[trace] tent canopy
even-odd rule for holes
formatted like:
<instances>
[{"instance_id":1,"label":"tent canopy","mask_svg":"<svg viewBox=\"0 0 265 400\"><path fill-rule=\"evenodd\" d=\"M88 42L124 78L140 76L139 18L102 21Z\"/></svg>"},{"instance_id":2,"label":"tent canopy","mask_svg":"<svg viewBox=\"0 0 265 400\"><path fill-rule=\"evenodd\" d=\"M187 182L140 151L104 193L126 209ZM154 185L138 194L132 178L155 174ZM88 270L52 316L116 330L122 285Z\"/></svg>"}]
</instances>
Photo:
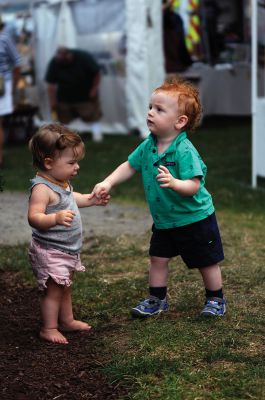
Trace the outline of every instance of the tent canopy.
<instances>
[{"instance_id":1,"label":"tent canopy","mask_svg":"<svg viewBox=\"0 0 265 400\"><path fill-rule=\"evenodd\" d=\"M25 5L23 4L28 5L29 5L33 2L30 0L2 0L1 5L0 3L0 8L3 8L12 6L17 5L22 5L20 4Z\"/></svg>"}]
</instances>

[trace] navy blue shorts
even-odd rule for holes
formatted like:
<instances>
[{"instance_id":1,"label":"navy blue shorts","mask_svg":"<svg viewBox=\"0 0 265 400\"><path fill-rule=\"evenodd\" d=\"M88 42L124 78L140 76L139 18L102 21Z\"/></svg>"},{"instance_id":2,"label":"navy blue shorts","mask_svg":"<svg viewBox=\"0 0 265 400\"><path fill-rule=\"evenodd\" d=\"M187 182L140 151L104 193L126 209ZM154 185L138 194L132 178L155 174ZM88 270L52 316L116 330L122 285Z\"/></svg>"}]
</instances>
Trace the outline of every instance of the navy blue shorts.
<instances>
[{"instance_id":1,"label":"navy blue shorts","mask_svg":"<svg viewBox=\"0 0 265 400\"><path fill-rule=\"evenodd\" d=\"M154 224L152 228L152 236L150 242L149 255L164 258L171 258L180 255L187 267L191 269L194 268L200 268L210 266L216 264L224 259L224 255L223 248L215 213L200 221L187 225L179 227L167 229L156 229Z\"/></svg>"}]
</instances>

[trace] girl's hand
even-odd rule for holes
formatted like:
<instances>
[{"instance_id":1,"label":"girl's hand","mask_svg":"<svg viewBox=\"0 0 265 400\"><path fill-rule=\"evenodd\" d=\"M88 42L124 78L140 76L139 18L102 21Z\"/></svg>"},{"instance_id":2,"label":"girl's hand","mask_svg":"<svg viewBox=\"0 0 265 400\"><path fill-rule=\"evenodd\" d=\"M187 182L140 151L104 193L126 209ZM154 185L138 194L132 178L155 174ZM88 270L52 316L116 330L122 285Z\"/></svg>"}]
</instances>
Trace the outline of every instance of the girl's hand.
<instances>
[{"instance_id":1,"label":"girl's hand","mask_svg":"<svg viewBox=\"0 0 265 400\"><path fill-rule=\"evenodd\" d=\"M101 191L99 197L93 192L92 193L88 195L88 200L90 200L90 204L92 205L101 206L106 206L108 203L110 199L110 195L108 193Z\"/></svg>"},{"instance_id":2,"label":"girl's hand","mask_svg":"<svg viewBox=\"0 0 265 400\"><path fill-rule=\"evenodd\" d=\"M156 178L158 182L162 182L162 184L160 184L160 187L163 187L174 188L174 184L176 179L172 176L170 172L165 166L162 165L158 167L158 171L159 173Z\"/></svg>"},{"instance_id":3,"label":"girl's hand","mask_svg":"<svg viewBox=\"0 0 265 400\"><path fill-rule=\"evenodd\" d=\"M76 214L71 210L62 210L56 213L56 224L61 225L63 225L67 227L70 227L73 219Z\"/></svg>"}]
</instances>

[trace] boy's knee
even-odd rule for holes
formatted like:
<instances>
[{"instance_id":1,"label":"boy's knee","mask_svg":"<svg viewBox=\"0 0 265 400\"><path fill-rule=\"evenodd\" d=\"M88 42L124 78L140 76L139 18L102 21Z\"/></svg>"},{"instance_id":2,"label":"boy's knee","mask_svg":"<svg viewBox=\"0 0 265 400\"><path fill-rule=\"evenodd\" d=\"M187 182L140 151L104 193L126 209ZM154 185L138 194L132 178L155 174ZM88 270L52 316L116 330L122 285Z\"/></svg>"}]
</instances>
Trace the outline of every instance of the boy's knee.
<instances>
[{"instance_id":1,"label":"boy's knee","mask_svg":"<svg viewBox=\"0 0 265 400\"><path fill-rule=\"evenodd\" d=\"M166 267L168 264L170 260L170 258L165 258L153 256L151 256L150 259L150 263L151 267Z\"/></svg>"}]
</instances>

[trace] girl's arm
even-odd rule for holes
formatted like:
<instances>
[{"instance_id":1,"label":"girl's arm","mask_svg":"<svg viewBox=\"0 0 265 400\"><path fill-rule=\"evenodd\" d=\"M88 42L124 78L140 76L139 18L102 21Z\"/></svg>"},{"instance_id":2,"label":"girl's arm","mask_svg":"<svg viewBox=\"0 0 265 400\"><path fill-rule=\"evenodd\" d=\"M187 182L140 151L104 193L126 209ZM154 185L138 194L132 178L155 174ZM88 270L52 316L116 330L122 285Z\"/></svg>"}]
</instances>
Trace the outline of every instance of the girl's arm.
<instances>
[{"instance_id":1,"label":"girl's arm","mask_svg":"<svg viewBox=\"0 0 265 400\"><path fill-rule=\"evenodd\" d=\"M95 193L87 194L82 194L77 192L73 192L74 197L79 208L88 207L95 205L98 206L105 206L108 204L110 197L108 194L102 194L102 196L100 198L96 197Z\"/></svg>"},{"instance_id":2,"label":"girl's arm","mask_svg":"<svg viewBox=\"0 0 265 400\"><path fill-rule=\"evenodd\" d=\"M196 177L190 179L184 180L177 179L172 176L169 171L165 166L159 166L158 171L159 173L156 178L158 182L161 182L160 186L162 187L166 187L170 188L175 191L179 194L183 196L191 196L195 195L198 191L200 187L200 178Z\"/></svg>"},{"instance_id":3,"label":"girl's arm","mask_svg":"<svg viewBox=\"0 0 265 400\"><path fill-rule=\"evenodd\" d=\"M75 214L72 210L62 210L58 212L47 215L45 213L46 207L50 204L51 200L51 196L49 190L46 185L38 184L33 189L29 200L28 219L29 224L36 229L45 231L58 224L68 227L70 226Z\"/></svg>"},{"instance_id":4,"label":"girl's arm","mask_svg":"<svg viewBox=\"0 0 265 400\"><path fill-rule=\"evenodd\" d=\"M96 185L95 186L92 193L93 193L98 197L99 197L104 193L109 193L112 188L116 185L121 183L131 178L136 172L137 171L133 168L132 168L128 161L126 161L118 167L106 178L101 182Z\"/></svg>"}]
</instances>

